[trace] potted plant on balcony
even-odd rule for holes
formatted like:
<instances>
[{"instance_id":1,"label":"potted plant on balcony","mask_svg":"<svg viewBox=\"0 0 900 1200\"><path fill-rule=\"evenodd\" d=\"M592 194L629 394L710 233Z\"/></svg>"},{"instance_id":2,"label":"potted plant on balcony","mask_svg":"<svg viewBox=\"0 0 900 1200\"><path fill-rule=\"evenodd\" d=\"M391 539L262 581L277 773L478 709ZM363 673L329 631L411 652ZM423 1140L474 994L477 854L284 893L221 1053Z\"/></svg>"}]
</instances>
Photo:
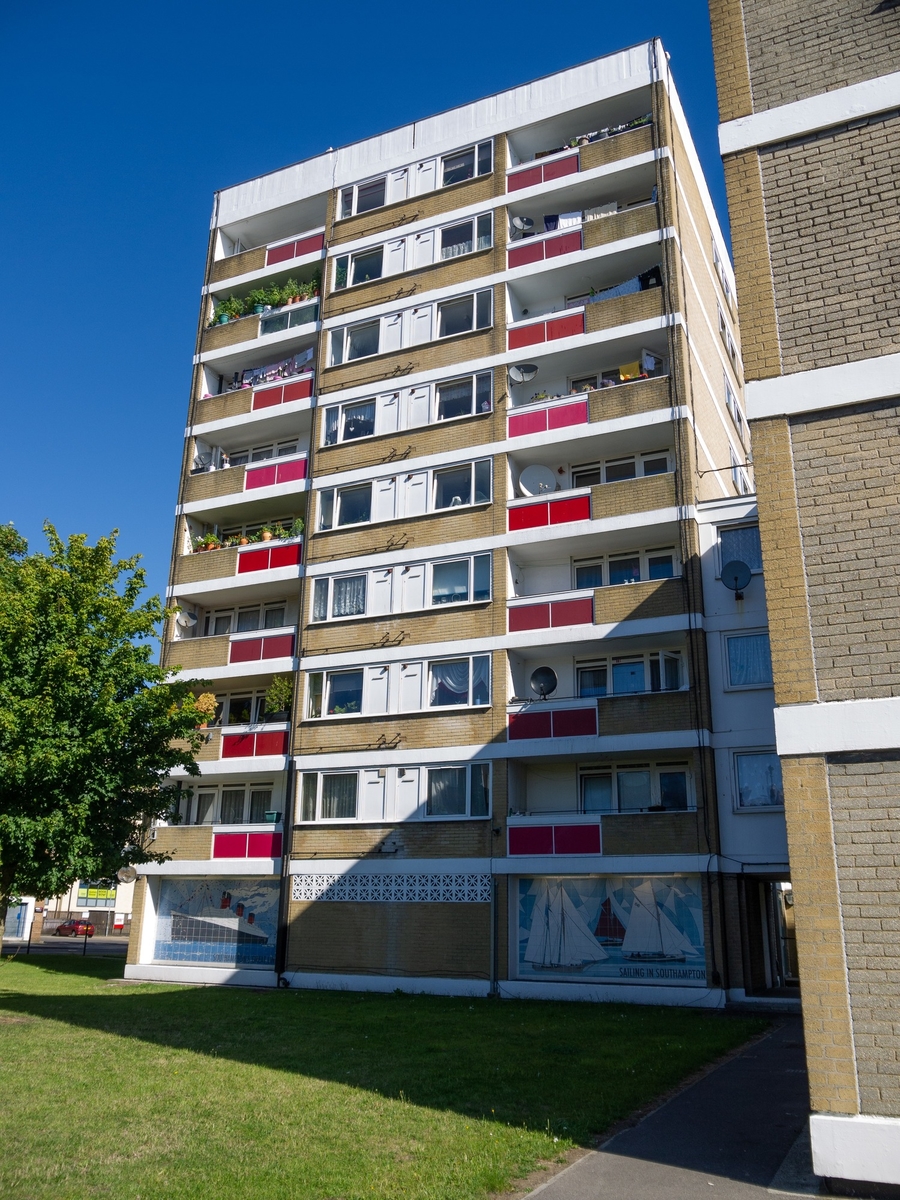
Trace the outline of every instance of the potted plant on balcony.
<instances>
[{"instance_id":1,"label":"potted plant on balcony","mask_svg":"<svg viewBox=\"0 0 900 1200\"><path fill-rule=\"evenodd\" d=\"M291 676L282 675L273 677L272 681L265 694L265 705L266 717L270 719L283 713L288 714L292 705L293 695L293 681Z\"/></svg>"},{"instance_id":2,"label":"potted plant on balcony","mask_svg":"<svg viewBox=\"0 0 900 1200\"><path fill-rule=\"evenodd\" d=\"M238 545L243 546L248 545L250 541L250 538L246 536L241 536L238 540Z\"/></svg>"},{"instance_id":3,"label":"potted plant on balcony","mask_svg":"<svg viewBox=\"0 0 900 1200\"><path fill-rule=\"evenodd\" d=\"M262 541L267 542L273 539L274 534L272 526L268 525L264 525L260 531L260 537Z\"/></svg>"},{"instance_id":4,"label":"potted plant on balcony","mask_svg":"<svg viewBox=\"0 0 900 1200\"><path fill-rule=\"evenodd\" d=\"M199 715L204 718L196 728L204 729L208 727L208 722L216 714L217 702L215 695L209 692L199 694L195 701L195 708Z\"/></svg>"},{"instance_id":5,"label":"potted plant on balcony","mask_svg":"<svg viewBox=\"0 0 900 1200\"><path fill-rule=\"evenodd\" d=\"M304 523L303 519L298 517L292 523L287 536L292 537L298 537L303 534L304 527Z\"/></svg>"},{"instance_id":6,"label":"potted plant on balcony","mask_svg":"<svg viewBox=\"0 0 900 1200\"><path fill-rule=\"evenodd\" d=\"M282 291L282 304L292 304L299 301L302 297L301 286L294 278L289 278L283 286Z\"/></svg>"},{"instance_id":7,"label":"potted plant on balcony","mask_svg":"<svg viewBox=\"0 0 900 1200\"><path fill-rule=\"evenodd\" d=\"M280 522L277 522L272 528L272 535L275 540L285 540L288 536L288 532Z\"/></svg>"},{"instance_id":8,"label":"potted plant on balcony","mask_svg":"<svg viewBox=\"0 0 900 1200\"><path fill-rule=\"evenodd\" d=\"M269 302L267 298L267 289L263 288L256 288L251 290L246 298L246 303L253 313L258 314L263 313Z\"/></svg>"}]
</instances>

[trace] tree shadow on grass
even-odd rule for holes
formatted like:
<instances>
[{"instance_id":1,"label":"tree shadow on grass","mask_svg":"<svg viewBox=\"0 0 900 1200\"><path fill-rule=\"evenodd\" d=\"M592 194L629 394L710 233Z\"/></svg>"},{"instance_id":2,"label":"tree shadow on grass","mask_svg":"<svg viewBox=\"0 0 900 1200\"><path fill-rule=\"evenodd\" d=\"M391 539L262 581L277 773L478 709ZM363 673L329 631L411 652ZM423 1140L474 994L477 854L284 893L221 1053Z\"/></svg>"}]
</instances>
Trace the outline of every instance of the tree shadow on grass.
<instances>
[{"instance_id":1,"label":"tree shadow on grass","mask_svg":"<svg viewBox=\"0 0 900 1200\"><path fill-rule=\"evenodd\" d=\"M361 1088L422 1106L525 1127L591 1145L596 1134L675 1085L680 1079L763 1029L767 1022L685 1009L531 1001L501 1001L399 994L231 989L122 983L114 977L119 965L97 959L47 961L46 957L23 965L55 977L21 981L19 991L0 966L0 1010L61 1022L86 1030ZM51 993L62 974L79 978L76 990ZM99 980L93 988L84 977Z\"/></svg>"}]
</instances>

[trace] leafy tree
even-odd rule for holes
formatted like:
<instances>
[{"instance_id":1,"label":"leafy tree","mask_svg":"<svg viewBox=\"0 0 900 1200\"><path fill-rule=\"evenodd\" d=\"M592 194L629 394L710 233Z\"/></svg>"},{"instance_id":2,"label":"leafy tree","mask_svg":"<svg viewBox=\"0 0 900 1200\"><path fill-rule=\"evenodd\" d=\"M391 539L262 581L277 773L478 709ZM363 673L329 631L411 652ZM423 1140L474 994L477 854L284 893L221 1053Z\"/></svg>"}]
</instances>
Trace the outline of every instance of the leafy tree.
<instances>
[{"instance_id":1,"label":"leafy tree","mask_svg":"<svg viewBox=\"0 0 900 1200\"><path fill-rule=\"evenodd\" d=\"M178 766L198 775L194 757L202 739L196 728L204 719L187 682L175 680L151 660L158 627L169 614L156 596L137 604L146 582L138 557L115 559L117 530L90 547L84 534L62 541L53 525L46 523L49 554L29 553L27 544L12 525L0 526L0 936L9 900L26 893L45 898L62 893L77 879L111 880L121 866L165 859L149 850L149 824L170 810L171 794L165 786L170 771Z\"/></svg>"}]
</instances>

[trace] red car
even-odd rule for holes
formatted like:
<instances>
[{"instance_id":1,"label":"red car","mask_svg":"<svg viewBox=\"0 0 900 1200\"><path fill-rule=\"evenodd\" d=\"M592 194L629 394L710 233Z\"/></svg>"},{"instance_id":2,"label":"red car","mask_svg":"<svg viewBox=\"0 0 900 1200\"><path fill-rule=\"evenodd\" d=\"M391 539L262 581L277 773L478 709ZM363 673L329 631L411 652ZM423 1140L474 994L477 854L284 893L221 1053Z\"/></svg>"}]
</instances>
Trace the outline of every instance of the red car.
<instances>
[{"instance_id":1,"label":"red car","mask_svg":"<svg viewBox=\"0 0 900 1200\"><path fill-rule=\"evenodd\" d=\"M88 921L80 920L71 920L59 925L55 932L55 936L93 937L95 930L94 925Z\"/></svg>"}]
</instances>

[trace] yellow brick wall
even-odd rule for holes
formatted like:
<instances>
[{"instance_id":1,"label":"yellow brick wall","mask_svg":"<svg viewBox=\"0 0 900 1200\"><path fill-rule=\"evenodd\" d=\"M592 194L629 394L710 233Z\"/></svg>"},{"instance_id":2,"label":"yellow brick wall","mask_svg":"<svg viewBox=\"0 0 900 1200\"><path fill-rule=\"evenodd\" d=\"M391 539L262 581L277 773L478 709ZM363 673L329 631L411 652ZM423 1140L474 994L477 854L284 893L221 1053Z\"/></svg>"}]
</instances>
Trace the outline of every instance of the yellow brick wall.
<instances>
[{"instance_id":1,"label":"yellow brick wall","mask_svg":"<svg viewBox=\"0 0 900 1200\"><path fill-rule=\"evenodd\" d=\"M750 114L753 110L752 93L743 18L743 0L709 0L716 78L718 91L720 120L724 122Z\"/></svg>"},{"instance_id":2,"label":"yellow brick wall","mask_svg":"<svg viewBox=\"0 0 900 1200\"><path fill-rule=\"evenodd\" d=\"M244 274L263 269L266 264L266 247L258 247L223 259L215 260L211 265L208 282L220 282Z\"/></svg>"},{"instance_id":3,"label":"yellow brick wall","mask_svg":"<svg viewBox=\"0 0 900 1200\"><path fill-rule=\"evenodd\" d=\"M653 129L649 125L635 130L591 143L580 149L580 165L583 172L634 156L653 151Z\"/></svg>"},{"instance_id":4,"label":"yellow brick wall","mask_svg":"<svg viewBox=\"0 0 900 1200\"><path fill-rule=\"evenodd\" d=\"M139 876L134 887L132 906L132 912L126 961L128 965L136 965L139 961L144 909L146 902L146 892L148 885L147 876Z\"/></svg>"},{"instance_id":5,"label":"yellow brick wall","mask_svg":"<svg viewBox=\"0 0 900 1200\"><path fill-rule=\"evenodd\" d=\"M615 241L657 231L660 226L659 211L657 205L649 205L630 211L626 211L586 222L583 226L583 243L586 250L609 244Z\"/></svg>"},{"instance_id":6,"label":"yellow brick wall","mask_svg":"<svg viewBox=\"0 0 900 1200\"><path fill-rule=\"evenodd\" d=\"M157 836L152 845L153 852L167 854L174 860L209 860L212 856L212 826L193 826L187 825L165 827L156 829ZM196 791L200 781L194 781L192 785Z\"/></svg>"},{"instance_id":7,"label":"yellow brick wall","mask_svg":"<svg viewBox=\"0 0 900 1200\"><path fill-rule=\"evenodd\" d=\"M587 305L585 312L586 319L585 324L586 332L590 334L620 325L661 317L664 313L664 294L662 288L654 288L644 291Z\"/></svg>"},{"instance_id":8,"label":"yellow brick wall","mask_svg":"<svg viewBox=\"0 0 900 1200\"><path fill-rule=\"evenodd\" d=\"M205 398L199 396L194 407L193 420L196 424L206 423L251 412L252 397L253 393L251 388L243 388L235 391Z\"/></svg>"},{"instance_id":9,"label":"yellow brick wall","mask_svg":"<svg viewBox=\"0 0 900 1200\"><path fill-rule=\"evenodd\" d=\"M233 576L236 574L237 562L237 547L230 547L213 551L195 552L188 554L176 555L173 583L190 583L210 579Z\"/></svg>"},{"instance_id":10,"label":"yellow brick wall","mask_svg":"<svg viewBox=\"0 0 900 1200\"><path fill-rule=\"evenodd\" d=\"M185 480L182 499L184 503L243 492L246 468L241 465L225 469L188 476Z\"/></svg>"}]
</instances>

